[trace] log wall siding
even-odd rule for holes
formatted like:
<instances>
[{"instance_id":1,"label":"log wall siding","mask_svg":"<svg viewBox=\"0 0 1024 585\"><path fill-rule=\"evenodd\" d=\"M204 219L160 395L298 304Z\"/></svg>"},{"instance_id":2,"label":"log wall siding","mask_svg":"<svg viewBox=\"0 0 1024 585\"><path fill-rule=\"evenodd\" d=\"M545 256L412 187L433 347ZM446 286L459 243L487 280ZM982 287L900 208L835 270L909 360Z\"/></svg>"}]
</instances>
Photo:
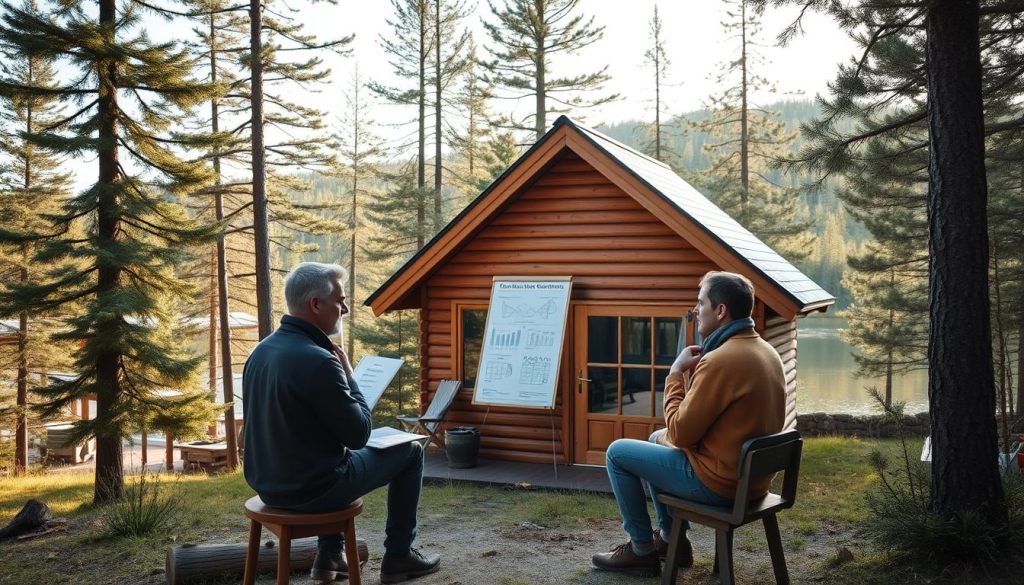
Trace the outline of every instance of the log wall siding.
<instances>
[{"instance_id":1,"label":"log wall siding","mask_svg":"<svg viewBox=\"0 0 1024 585\"><path fill-rule=\"evenodd\" d=\"M796 424L797 350L797 329L795 320L787 320L776 315L770 315L766 320L766 325L763 335L764 339L774 347L782 359L787 384L786 411L784 429L795 428Z\"/></svg>"},{"instance_id":2,"label":"log wall siding","mask_svg":"<svg viewBox=\"0 0 1024 585\"><path fill-rule=\"evenodd\" d=\"M579 157L567 152L510 202L508 206L426 281L421 290L421 405L428 405L440 379L459 378L455 304L487 305L494 275L552 276L573 275L572 301L619 304L657 304L692 305L696 300L699 281L705 272L719 268ZM556 436L555 448L558 462L569 462L571 404L563 405L563 398L572 378L572 323L569 315L554 416L544 410L472 405L472 390L462 389L448 414L448 426L469 425L481 427L481 457L534 462L552 461L552 425Z\"/></svg>"}]
</instances>

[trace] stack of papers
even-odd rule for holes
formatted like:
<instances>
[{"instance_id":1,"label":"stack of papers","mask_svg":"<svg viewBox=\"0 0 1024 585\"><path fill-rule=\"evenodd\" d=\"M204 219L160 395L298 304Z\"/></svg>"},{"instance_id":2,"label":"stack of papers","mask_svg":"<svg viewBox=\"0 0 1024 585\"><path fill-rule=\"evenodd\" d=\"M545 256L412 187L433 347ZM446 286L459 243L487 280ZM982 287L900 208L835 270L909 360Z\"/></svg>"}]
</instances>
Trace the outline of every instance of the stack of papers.
<instances>
[{"instance_id":1,"label":"stack of papers","mask_svg":"<svg viewBox=\"0 0 1024 585\"><path fill-rule=\"evenodd\" d=\"M378 428L372 430L366 447L377 449L385 449L389 447L429 438L425 435L410 433L386 426Z\"/></svg>"}]
</instances>

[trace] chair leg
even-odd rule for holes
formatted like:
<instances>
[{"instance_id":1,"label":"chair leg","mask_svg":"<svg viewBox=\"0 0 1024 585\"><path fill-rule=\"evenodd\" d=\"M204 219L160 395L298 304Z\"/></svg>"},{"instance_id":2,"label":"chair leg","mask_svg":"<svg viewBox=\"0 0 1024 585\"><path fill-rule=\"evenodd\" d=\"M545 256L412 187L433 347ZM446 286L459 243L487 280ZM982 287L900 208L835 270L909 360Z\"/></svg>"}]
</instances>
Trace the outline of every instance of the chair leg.
<instances>
[{"instance_id":1,"label":"chair leg","mask_svg":"<svg viewBox=\"0 0 1024 585\"><path fill-rule=\"evenodd\" d=\"M429 431L429 436L424 449L425 450L429 447L431 443L435 443L439 446L442 451L446 452L446 446L441 435L438 432L442 430L439 424L433 431Z\"/></svg>"},{"instance_id":2,"label":"chair leg","mask_svg":"<svg viewBox=\"0 0 1024 585\"><path fill-rule=\"evenodd\" d=\"M345 538L345 546L346 560L348 567L348 577L350 585L361 585L361 569L355 530L355 524L354 520L350 520L344 530Z\"/></svg>"},{"instance_id":3,"label":"chair leg","mask_svg":"<svg viewBox=\"0 0 1024 585\"><path fill-rule=\"evenodd\" d=\"M256 577L256 571L258 560L262 526L259 522L251 519L247 552L243 577L243 585L254 585Z\"/></svg>"},{"instance_id":4,"label":"chair leg","mask_svg":"<svg viewBox=\"0 0 1024 585\"><path fill-rule=\"evenodd\" d=\"M777 585L788 585L789 579L777 518L775 514L769 514L763 517L763 523Z\"/></svg>"},{"instance_id":5,"label":"chair leg","mask_svg":"<svg viewBox=\"0 0 1024 585\"><path fill-rule=\"evenodd\" d=\"M733 571L732 547L733 543L733 531L729 529L727 530L716 530L716 564L717 565L721 585L734 585L735 581Z\"/></svg>"},{"instance_id":6,"label":"chair leg","mask_svg":"<svg viewBox=\"0 0 1024 585\"><path fill-rule=\"evenodd\" d=\"M673 585L676 580L676 575L679 569L678 562L678 555L680 542L685 536L685 532L682 527L683 519L681 516L673 514L672 530L666 556L665 565L662 574L662 585Z\"/></svg>"},{"instance_id":7,"label":"chair leg","mask_svg":"<svg viewBox=\"0 0 1024 585\"><path fill-rule=\"evenodd\" d=\"M276 579L277 585L288 585L290 573L290 557L291 529L287 526L282 526L280 531L278 551L277 574Z\"/></svg>"}]
</instances>

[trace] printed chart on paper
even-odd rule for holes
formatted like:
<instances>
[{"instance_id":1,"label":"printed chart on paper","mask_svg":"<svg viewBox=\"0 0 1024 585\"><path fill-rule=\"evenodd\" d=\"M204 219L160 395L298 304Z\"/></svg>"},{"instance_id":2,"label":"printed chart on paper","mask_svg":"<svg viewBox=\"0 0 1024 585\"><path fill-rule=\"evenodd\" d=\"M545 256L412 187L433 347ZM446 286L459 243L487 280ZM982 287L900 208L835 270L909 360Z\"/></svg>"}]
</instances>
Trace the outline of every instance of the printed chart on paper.
<instances>
[{"instance_id":1,"label":"printed chart on paper","mask_svg":"<svg viewBox=\"0 0 1024 585\"><path fill-rule=\"evenodd\" d=\"M480 360L479 375L473 403L542 408L553 408L572 281L567 278L555 280L494 279Z\"/></svg>"}]
</instances>

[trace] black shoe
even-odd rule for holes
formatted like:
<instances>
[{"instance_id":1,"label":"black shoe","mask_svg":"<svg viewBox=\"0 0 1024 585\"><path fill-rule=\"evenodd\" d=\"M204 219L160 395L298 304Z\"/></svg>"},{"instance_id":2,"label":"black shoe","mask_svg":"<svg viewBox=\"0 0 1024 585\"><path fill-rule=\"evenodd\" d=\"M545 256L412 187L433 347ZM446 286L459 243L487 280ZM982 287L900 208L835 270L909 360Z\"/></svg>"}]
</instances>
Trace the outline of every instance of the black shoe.
<instances>
[{"instance_id":1,"label":"black shoe","mask_svg":"<svg viewBox=\"0 0 1024 585\"><path fill-rule=\"evenodd\" d=\"M399 557L384 554L381 565L381 583L386 585L403 582L407 580L433 573L439 571L440 555L425 556L416 549L412 547L405 556Z\"/></svg>"},{"instance_id":2,"label":"black shoe","mask_svg":"<svg viewBox=\"0 0 1024 585\"><path fill-rule=\"evenodd\" d=\"M330 553L318 549L310 573L311 579L318 584L347 579L348 575L348 568L344 552ZM365 565L368 559L368 548L365 541L357 538L357 549L360 566Z\"/></svg>"}]
</instances>

